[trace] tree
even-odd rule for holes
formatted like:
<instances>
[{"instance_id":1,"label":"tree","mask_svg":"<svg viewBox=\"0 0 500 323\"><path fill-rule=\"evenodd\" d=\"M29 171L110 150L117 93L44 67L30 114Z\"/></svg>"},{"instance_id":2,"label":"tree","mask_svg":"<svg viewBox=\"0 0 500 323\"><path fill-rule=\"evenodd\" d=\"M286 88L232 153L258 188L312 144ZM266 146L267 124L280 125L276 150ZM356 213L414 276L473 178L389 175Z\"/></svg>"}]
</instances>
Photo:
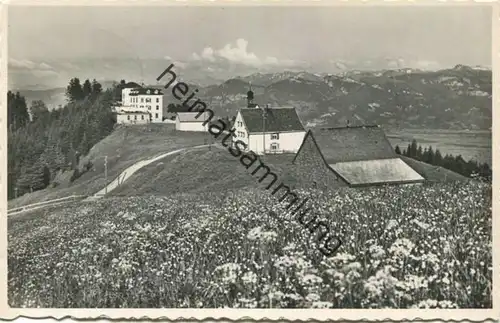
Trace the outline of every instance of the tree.
<instances>
[{"instance_id":1,"label":"tree","mask_svg":"<svg viewBox=\"0 0 500 323\"><path fill-rule=\"evenodd\" d=\"M428 161L428 150L426 147L423 151L423 153L421 155L420 160L426 162L427 159Z\"/></svg>"},{"instance_id":2,"label":"tree","mask_svg":"<svg viewBox=\"0 0 500 323\"><path fill-rule=\"evenodd\" d=\"M32 122L36 122L40 120L43 122L43 121L47 121L47 119L49 116L49 111L47 107L43 101L41 100L33 100L31 104L30 110L32 121Z\"/></svg>"},{"instance_id":3,"label":"tree","mask_svg":"<svg viewBox=\"0 0 500 323\"><path fill-rule=\"evenodd\" d=\"M15 95L12 91L8 91L7 96L8 123L9 128L13 130L23 127L29 122L29 114L24 96L21 96L18 91Z\"/></svg>"},{"instance_id":4,"label":"tree","mask_svg":"<svg viewBox=\"0 0 500 323\"><path fill-rule=\"evenodd\" d=\"M83 98L89 97L92 92L92 86L89 80L87 79L86 79L83 85L82 91L83 93Z\"/></svg>"},{"instance_id":5,"label":"tree","mask_svg":"<svg viewBox=\"0 0 500 323\"><path fill-rule=\"evenodd\" d=\"M440 149L436 149L436 151L434 157L434 164L438 166L441 166L443 162L443 158L440 151L438 150Z\"/></svg>"},{"instance_id":6,"label":"tree","mask_svg":"<svg viewBox=\"0 0 500 323\"><path fill-rule=\"evenodd\" d=\"M94 79L93 78L92 85L92 95L95 96L99 95L102 91L102 85Z\"/></svg>"},{"instance_id":7,"label":"tree","mask_svg":"<svg viewBox=\"0 0 500 323\"><path fill-rule=\"evenodd\" d=\"M411 155L411 146L409 143L406 150L406 152L405 156L409 157L413 157Z\"/></svg>"},{"instance_id":8,"label":"tree","mask_svg":"<svg viewBox=\"0 0 500 323\"><path fill-rule=\"evenodd\" d=\"M434 162L434 152L432 148L432 146L431 145L427 151L427 155L425 159L424 158L424 162L431 164L435 163Z\"/></svg>"},{"instance_id":9,"label":"tree","mask_svg":"<svg viewBox=\"0 0 500 323\"><path fill-rule=\"evenodd\" d=\"M401 155L401 151L399 146L397 145L396 144L395 152L396 154Z\"/></svg>"},{"instance_id":10,"label":"tree","mask_svg":"<svg viewBox=\"0 0 500 323\"><path fill-rule=\"evenodd\" d=\"M70 80L69 85L68 84L66 91L66 95L69 103L70 102L75 102L84 99L84 94L83 89L78 78L74 78Z\"/></svg>"},{"instance_id":11,"label":"tree","mask_svg":"<svg viewBox=\"0 0 500 323\"><path fill-rule=\"evenodd\" d=\"M415 139L414 139L411 144L410 149L410 157L418 157L417 154L417 143Z\"/></svg>"},{"instance_id":12,"label":"tree","mask_svg":"<svg viewBox=\"0 0 500 323\"><path fill-rule=\"evenodd\" d=\"M417 150L416 153L415 158L419 160L423 160L424 158L424 154L421 146L419 145Z\"/></svg>"},{"instance_id":13,"label":"tree","mask_svg":"<svg viewBox=\"0 0 500 323\"><path fill-rule=\"evenodd\" d=\"M27 169L23 174L18 180L16 185L23 191L29 191L31 192L45 188L50 182L50 172L46 166L41 159L38 159L36 163Z\"/></svg>"}]
</instances>

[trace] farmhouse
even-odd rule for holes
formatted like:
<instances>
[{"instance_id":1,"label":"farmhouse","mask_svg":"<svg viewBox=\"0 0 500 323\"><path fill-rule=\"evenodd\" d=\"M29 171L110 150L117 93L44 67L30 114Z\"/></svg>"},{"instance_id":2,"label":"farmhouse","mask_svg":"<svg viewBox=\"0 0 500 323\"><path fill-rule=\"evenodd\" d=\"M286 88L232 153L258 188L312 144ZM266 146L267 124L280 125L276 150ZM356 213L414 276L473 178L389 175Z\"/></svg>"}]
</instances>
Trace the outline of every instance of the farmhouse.
<instances>
[{"instance_id":1,"label":"farmhouse","mask_svg":"<svg viewBox=\"0 0 500 323\"><path fill-rule=\"evenodd\" d=\"M181 131L192 131L199 132L208 131L209 123L211 116L209 112L176 112L176 130Z\"/></svg>"},{"instance_id":2,"label":"farmhouse","mask_svg":"<svg viewBox=\"0 0 500 323\"><path fill-rule=\"evenodd\" d=\"M153 88L148 88L133 86L137 83L127 83L122 90L122 100L119 106L114 107L117 114L117 122L124 124L149 123L147 122L159 123L163 121L163 94L161 90Z\"/></svg>"},{"instance_id":3,"label":"farmhouse","mask_svg":"<svg viewBox=\"0 0 500 323\"><path fill-rule=\"evenodd\" d=\"M234 122L235 135L233 141L240 140L246 144L247 148L257 154L272 153L297 153L306 133L294 107L268 107L262 108L253 102L253 93L250 89L247 94L248 103L246 108L240 109Z\"/></svg>"},{"instance_id":4,"label":"farmhouse","mask_svg":"<svg viewBox=\"0 0 500 323\"><path fill-rule=\"evenodd\" d=\"M361 126L357 127L350 127L332 128L308 131L298 152L293 161L297 175L306 179L313 186L319 187L346 186L354 187L391 184L414 184L423 182L424 178L406 163L395 153L384 132L379 126Z\"/></svg>"}]
</instances>

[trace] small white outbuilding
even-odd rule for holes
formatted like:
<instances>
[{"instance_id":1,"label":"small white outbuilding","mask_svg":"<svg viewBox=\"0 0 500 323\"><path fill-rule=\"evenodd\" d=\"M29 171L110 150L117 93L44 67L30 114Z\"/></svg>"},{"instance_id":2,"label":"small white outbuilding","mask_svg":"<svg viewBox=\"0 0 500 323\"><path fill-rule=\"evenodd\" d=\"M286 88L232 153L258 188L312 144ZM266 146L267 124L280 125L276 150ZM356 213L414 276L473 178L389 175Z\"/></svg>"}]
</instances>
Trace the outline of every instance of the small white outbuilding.
<instances>
[{"instance_id":1,"label":"small white outbuilding","mask_svg":"<svg viewBox=\"0 0 500 323\"><path fill-rule=\"evenodd\" d=\"M190 131L199 132L208 131L209 123L211 116L209 112L178 112L176 115L176 130L181 131Z\"/></svg>"}]
</instances>

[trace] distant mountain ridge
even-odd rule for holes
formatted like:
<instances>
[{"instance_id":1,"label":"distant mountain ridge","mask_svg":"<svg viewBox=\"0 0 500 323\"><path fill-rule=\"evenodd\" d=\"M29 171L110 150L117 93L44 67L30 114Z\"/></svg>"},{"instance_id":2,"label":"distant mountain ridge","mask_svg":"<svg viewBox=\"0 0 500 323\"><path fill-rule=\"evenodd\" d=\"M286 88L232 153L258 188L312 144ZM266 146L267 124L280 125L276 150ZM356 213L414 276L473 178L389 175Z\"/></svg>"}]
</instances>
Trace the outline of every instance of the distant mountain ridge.
<instances>
[{"instance_id":1,"label":"distant mountain ridge","mask_svg":"<svg viewBox=\"0 0 500 323\"><path fill-rule=\"evenodd\" d=\"M195 81L189 83L190 93L198 88L197 97L204 100L220 116L235 115L237 110L246 105L246 93L251 87L255 95L254 102L274 106L295 106L305 125L311 127L344 126L348 123L352 125L374 123L387 127L402 128L459 129L492 129L492 71L484 68L458 65L452 68L435 71L426 71L415 69L401 69L370 71L352 71L335 74L285 71L277 73L256 73L249 75L235 77L214 85L203 85ZM34 99L44 100L50 106L54 100L60 101L64 99L64 88L45 90L19 90L29 102ZM171 95L171 91L166 91L167 100L175 104L179 101ZM111 86L111 81L106 81L102 87Z\"/></svg>"},{"instance_id":2,"label":"distant mountain ridge","mask_svg":"<svg viewBox=\"0 0 500 323\"><path fill-rule=\"evenodd\" d=\"M255 102L272 106L288 105L295 106L307 126L345 126L348 121L351 125L373 123L396 128L491 129L492 123L492 75L490 70L459 65L453 68L434 71L426 71L411 69L354 72L335 75L329 74L320 75L306 72L258 73L231 79L217 86L211 86L200 91L201 95L220 113L229 114L245 105L246 93L251 86L255 94Z\"/></svg>"}]
</instances>

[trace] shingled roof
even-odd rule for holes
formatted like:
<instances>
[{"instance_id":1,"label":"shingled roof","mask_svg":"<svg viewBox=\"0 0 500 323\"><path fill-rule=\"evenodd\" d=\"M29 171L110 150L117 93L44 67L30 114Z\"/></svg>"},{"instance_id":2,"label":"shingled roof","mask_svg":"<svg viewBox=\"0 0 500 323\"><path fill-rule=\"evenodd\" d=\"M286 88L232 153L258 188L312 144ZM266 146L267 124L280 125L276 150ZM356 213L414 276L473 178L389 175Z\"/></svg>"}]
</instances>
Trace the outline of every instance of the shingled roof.
<instances>
[{"instance_id":1,"label":"shingled roof","mask_svg":"<svg viewBox=\"0 0 500 323\"><path fill-rule=\"evenodd\" d=\"M390 159L367 160L347 162L342 162L329 165L332 169L344 179L350 186L360 186L397 183L408 183L422 181L425 179L399 158L388 158Z\"/></svg>"},{"instance_id":2,"label":"shingled roof","mask_svg":"<svg viewBox=\"0 0 500 323\"><path fill-rule=\"evenodd\" d=\"M296 112L295 108L285 107L287 108L281 107L277 108L270 108L266 109L265 125L264 128L265 132L284 132L305 131L303 126ZM261 108L244 108L240 110L242 116L249 133L256 133L263 132L263 120L262 116L263 112Z\"/></svg>"},{"instance_id":3,"label":"shingled roof","mask_svg":"<svg viewBox=\"0 0 500 323\"><path fill-rule=\"evenodd\" d=\"M301 146L294 160L299 159L303 160L304 155L312 152L304 147L316 147L326 166L339 176L350 186L362 186L384 184L396 184L421 182L425 179L417 172L409 166L395 153L382 128L375 126L361 126L355 127L330 128L308 131ZM305 145L306 141L313 144Z\"/></svg>"},{"instance_id":4,"label":"shingled roof","mask_svg":"<svg viewBox=\"0 0 500 323\"><path fill-rule=\"evenodd\" d=\"M330 164L339 162L350 161L372 160L389 158L393 158L397 157L382 128L376 125L368 126L346 127L336 128L326 128L313 131L314 137L326 161Z\"/></svg>"}]
</instances>

